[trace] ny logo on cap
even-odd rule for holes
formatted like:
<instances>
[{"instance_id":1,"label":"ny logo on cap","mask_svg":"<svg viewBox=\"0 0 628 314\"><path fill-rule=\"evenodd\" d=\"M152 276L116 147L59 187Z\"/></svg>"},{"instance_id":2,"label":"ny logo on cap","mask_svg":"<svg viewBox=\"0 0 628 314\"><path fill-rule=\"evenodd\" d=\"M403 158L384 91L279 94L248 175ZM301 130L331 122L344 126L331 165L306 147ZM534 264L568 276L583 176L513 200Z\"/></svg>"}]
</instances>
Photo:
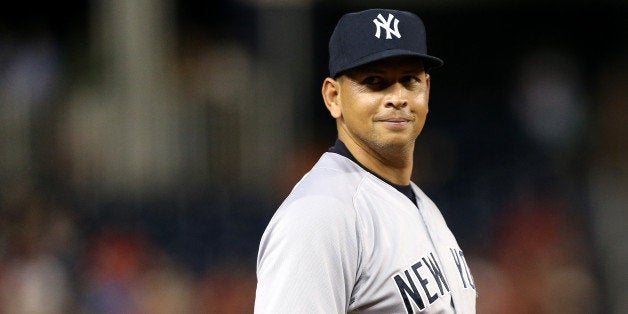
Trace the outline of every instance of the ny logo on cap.
<instances>
[{"instance_id":1,"label":"ny logo on cap","mask_svg":"<svg viewBox=\"0 0 628 314\"><path fill-rule=\"evenodd\" d=\"M377 28L376 30L375 37L380 38L381 33L380 32L383 27L386 31L386 39L392 39L391 34L396 36L397 38L401 38L401 35L398 29L399 20L389 13L387 21L380 13L373 21ZM394 18L394 31L391 27L391 21L392 23Z\"/></svg>"}]
</instances>

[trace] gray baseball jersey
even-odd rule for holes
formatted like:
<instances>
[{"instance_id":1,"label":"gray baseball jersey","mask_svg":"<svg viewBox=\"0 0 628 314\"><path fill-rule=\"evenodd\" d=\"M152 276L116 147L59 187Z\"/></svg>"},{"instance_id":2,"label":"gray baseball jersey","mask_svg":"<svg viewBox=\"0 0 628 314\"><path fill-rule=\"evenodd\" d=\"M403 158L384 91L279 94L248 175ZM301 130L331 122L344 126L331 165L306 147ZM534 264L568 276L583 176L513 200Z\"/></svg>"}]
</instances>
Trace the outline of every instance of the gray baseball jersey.
<instances>
[{"instance_id":1,"label":"gray baseball jersey","mask_svg":"<svg viewBox=\"0 0 628 314\"><path fill-rule=\"evenodd\" d=\"M257 263L258 280L255 304L255 313L475 313L476 292L474 282L463 253L437 207L415 184L411 183L417 201L417 205L395 188L344 156L326 151L309 173L303 177L273 216L261 240Z\"/></svg>"}]
</instances>

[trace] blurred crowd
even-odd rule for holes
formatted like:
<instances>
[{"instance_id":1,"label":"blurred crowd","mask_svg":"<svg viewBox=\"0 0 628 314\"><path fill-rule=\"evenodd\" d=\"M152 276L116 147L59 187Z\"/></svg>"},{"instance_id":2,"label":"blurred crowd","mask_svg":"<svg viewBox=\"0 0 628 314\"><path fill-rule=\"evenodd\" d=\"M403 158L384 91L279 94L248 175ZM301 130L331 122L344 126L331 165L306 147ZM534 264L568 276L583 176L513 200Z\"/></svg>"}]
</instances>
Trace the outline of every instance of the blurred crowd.
<instances>
[{"instance_id":1,"label":"blurred crowd","mask_svg":"<svg viewBox=\"0 0 628 314\"><path fill-rule=\"evenodd\" d=\"M332 121L325 114L316 92L325 72L326 54L285 60L285 52L323 51L333 20L327 3L311 11L293 7L257 7L225 0L217 11L200 17L216 23L188 25L183 35L174 36L177 27L163 23L171 7L134 7L133 2L113 1L118 6L93 9L88 43L67 34L61 39L45 27L33 32L19 32L3 24L0 33L0 313L252 313L255 290L255 260L259 238L275 208L301 176L334 141ZM627 31L609 36L602 56L596 50L576 51L568 35L561 44L544 42L512 47L519 54L472 61L495 47L476 47L477 53L464 54L459 47L472 39L437 17L463 16L459 11L433 8L426 15L427 25L436 30L432 47L446 58L447 67L434 74L429 122L418 141L413 179L438 204L465 252L478 290L478 313L621 313L628 309L628 273L624 268L628 255L628 211L628 123L628 45L620 40ZM285 31L287 39L312 29L302 25L289 28L297 20L310 21L321 32L289 48L281 37L263 45L257 41L276 37L270 32ZM615 30L628 15L624 6L602 23L593 32ZM193 1L178 1L175 9L183 10L210 9ZM125 11L152 13L125 20ZM525 23L510 22L513 29L528 29ZM297 81L299 73L311 74L311 80ZM271 30L246 33L252 26ZM570 23L582 16L575 8Z\"/></svg>"},{"instance_id":2,"label":"blurred crowd","mask_svg":"<svg viewBox=\"0 0 628 314\"><path fill-rule=\"evenodd\" d=\"M251 312L255 287L254 263L248 257L229 254L229 249L211 249L217 256L207 257L211 262L203 262L202 270L182 257L200 250L218 240L193 234L196 230L179 231L177 236L186 238L186 243L180 243L176 249L171 247L177 240L170 239L162 243L145 227L139 225L139 219L115 223L91 222L81 215L80 209L72 209L50 195L33 190L15 188L5 192L2 207L0 242L0 313L244 313ZM162 234L169 224L176 224L176 221L161 221L158 232ZM241 237L238 241L255 241L254 237ZM216 222L202 226L208 229L216 228ZM254 245L243 245L249 251ZM183 251L192 246L197 248ZM196 259L204 260L197 254ZM232 243L236 247L242 244Z\"/></svg>"}]
</instances>

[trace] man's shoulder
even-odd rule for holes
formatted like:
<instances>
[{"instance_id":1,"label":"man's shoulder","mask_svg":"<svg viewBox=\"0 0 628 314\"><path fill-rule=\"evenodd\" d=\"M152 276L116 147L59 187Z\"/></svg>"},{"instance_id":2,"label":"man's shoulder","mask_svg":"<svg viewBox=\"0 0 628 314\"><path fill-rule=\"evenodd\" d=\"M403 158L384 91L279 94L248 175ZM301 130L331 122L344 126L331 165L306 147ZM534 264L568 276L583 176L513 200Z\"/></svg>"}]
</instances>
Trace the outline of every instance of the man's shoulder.
<instances>
[{"instance_id":1,"label":"man's shoulder","mask_svg":"<svg viewBox=\"0 0 628 314\"><path fill-rule=\"evenodd\" d=\"M318 215L325 217L331 217L339 215L351 215L354 208L353 199L365 175L365 171L352 161L340 155L328 152L323 154L313 167L295 186L280 206L276 214L290 216L295 215L299 216Z\"/></svg>"},{"instance_id":2,"label":"man's shoulder","mask_svg":"<svg viewBox=\"0 0 628 314\"><path fill-rule=\"evenodd\" d=\"M349 159L341 155L328 152L323 154L316 164L312 168L296 185L288 198L300 198L310 196L324 196L343 199L348 198L350 199L364 178L367 172L358 165Z\"/></svg>"}]
</instances>

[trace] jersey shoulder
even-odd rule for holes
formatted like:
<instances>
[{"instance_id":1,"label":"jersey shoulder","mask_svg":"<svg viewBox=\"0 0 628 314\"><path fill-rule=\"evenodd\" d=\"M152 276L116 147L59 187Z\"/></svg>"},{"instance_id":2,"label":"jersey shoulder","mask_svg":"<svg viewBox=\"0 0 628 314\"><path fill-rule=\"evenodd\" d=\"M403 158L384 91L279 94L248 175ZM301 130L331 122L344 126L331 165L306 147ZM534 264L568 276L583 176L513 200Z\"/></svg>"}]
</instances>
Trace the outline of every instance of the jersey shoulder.
<instances>
[{"instance_id":1,"label":"jersey shoulder","mask_svg":"<svg viewBox=\"0 0 628 314\"><path fill-rule=\"evenodd\" d=\"M306 197L311 195L315 195L346 199L350 199L358 188L367 173L367 172L354 162L343 156L333 153L327 152L321 156L319 160L313 167L294 187L286 201L290 201L292 199Z\"/></svg>"},{"instance_id":2,"label":"jersey shoulder","mask_svg":"<svg viewBox=\"0 0 628 314\"><path fill-rule=\"evenodd\" d=\"M334 220L341 218L351 219L355 216L353 198L365 176L366 171L345 157L334 153L326 152L313 167L296 185L280 206L274 216L280 217L286 216L309 217L313 219Z\"/></svg>"}]
</instances>

